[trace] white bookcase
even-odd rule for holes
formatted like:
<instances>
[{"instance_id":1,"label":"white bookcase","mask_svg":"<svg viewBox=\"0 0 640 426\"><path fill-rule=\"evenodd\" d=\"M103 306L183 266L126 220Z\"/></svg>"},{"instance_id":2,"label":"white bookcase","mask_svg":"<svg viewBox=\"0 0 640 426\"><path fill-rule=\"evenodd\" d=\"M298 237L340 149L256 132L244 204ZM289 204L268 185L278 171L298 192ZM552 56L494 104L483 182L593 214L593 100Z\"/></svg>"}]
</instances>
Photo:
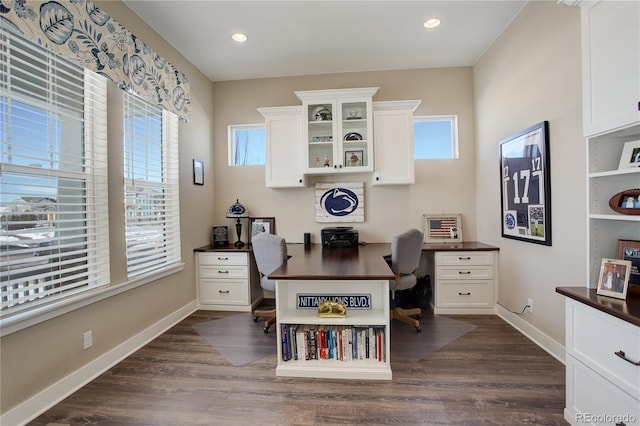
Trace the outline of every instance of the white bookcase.
<instances>
[{"instance_id":1,"label":"white bookcase","mask_svg":"<svg viewBox=\"0 0 640 426\"><path fill-rule=\"evenodd\" d=\"M276 376L282 376L351 379L391 380L389 324L389 285L387 280L278 280L276 284L277 328L277 338L278 342ZM360 359L345 361L332 359L298 360L292 359L287 361L283 360L282 337L282 324L286 325L315 326L342 326L375 327L383 330L384 350L382 362L375 359ZM370 309L349 309L345 318L320 318L316 308L298 308L298 296L307 294L340 295L371 295Z\"/></svg>"}]
</instances>

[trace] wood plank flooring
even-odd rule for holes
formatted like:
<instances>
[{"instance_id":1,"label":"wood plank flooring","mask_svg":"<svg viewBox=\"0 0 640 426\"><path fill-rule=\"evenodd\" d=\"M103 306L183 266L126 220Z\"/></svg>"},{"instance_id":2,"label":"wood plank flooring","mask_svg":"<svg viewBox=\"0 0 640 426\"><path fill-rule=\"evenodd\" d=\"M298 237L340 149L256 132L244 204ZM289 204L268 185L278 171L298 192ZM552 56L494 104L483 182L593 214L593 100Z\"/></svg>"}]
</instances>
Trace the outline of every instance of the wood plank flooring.
<instances>
[{"instance_id":1,"label":"wood plank flooring","mask_svg":"<svg viewBox=\"0 0 640 426\"><path fill-rule=\"evenodd\" d=\"M193 324L227 316L230 312L198 311L30 423L35 426L52 424L73 425L320 425L324 424L409 425L565 425L563 414L565 395L564 366L510 326L497 316L455 316L451 318L474 324L477 328L417 363L392 362L393 380L389 382L285 378L275 378L276 354L243 367L233 367L191 328Z\"/></svg>"}]
</instances>

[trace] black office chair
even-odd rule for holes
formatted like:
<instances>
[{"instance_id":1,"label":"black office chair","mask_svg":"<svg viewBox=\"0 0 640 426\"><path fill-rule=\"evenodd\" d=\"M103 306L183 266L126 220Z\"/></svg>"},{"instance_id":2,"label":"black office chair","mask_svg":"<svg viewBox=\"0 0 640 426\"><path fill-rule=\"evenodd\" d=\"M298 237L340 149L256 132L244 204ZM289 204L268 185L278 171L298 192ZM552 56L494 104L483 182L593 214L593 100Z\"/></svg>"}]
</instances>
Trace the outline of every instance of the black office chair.
<instances>
[{"instance_id":1,"label":"black office chair","mask_svg":"<svg viewBox=\"0 0 640 426\"><path fill-rule=\"evenodd\" d=\"M252 237L252 248L258 271L260 275L260 284L263 289L271 292L275 291L275 281L268 279L268 275L284 263L288 259L286 242L284 238L265 232L263 232ZM268 317L265 321L263 329L264 333L268 333L270 326L276 321L276 314L275 303L267 308L263 308L261 303L253 312L253 318L255 322L261 317Z\"/></svg>"},{"instance_id":2,"label":"black office chair","mask_svg":"<svg viewBox=\"0 0 640 426\"><path fill-rule=\"evenodd\" d=\"M416 271L419 265L423 244L423 233L415 228L393 237L391 245L391 256L387 256L387 261L395 275L395 280L390 281L390 285L392 309L390 313L391 319L397 319L415 327L416 332L421 332L420 320L411 316L416 316L419 318L422 312L420 308L414 308L406 309L395 306L395 292L399 290L404 290L409 289L415 286L417 282Z\"/></svg>"}]
</instances>

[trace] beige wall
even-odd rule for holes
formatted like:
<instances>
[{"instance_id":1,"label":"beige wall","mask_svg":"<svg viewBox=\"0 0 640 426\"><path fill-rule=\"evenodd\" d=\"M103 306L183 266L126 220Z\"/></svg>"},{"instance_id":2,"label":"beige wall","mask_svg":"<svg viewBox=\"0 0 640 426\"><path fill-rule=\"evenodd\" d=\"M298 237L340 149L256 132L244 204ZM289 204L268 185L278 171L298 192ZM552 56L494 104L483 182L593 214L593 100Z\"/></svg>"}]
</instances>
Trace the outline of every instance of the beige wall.
<instances>
[{"instance_id":1,"label":"beige wall","mask_svg":"<svg viewBox=\"0 0 640 426\"><path fill-rule=\"evenodd\" d=\"M530 297L534 299L534 314L526 314L521 318L564 346L564 299L554 292L556 286L584 286L586 281L586 224L585 145L582 133L580 42L580 8L558 5L554 2L529 2L508 28L484 55L474 68L474 90L476 110L477 170L476 192L481 195L477 202L478 236L480 240L500 247L500 279L499 302L512 310L521 311ZM498 165L498 141L543 120L549 120L552 206L552 247L500 238L500 178Z\"/></svg>"},{"instance_id":2,"label":"beige wall","mask_svg":"<svg viewBox=\"0 0 640 426\"><path fill-rule=\"evenodd\" d=\"M213 172L209 166L205 171L205 186L193 186L192 181L192 158L200 158L210 165L212 157L212 89L210 81L189 63L145 24L121 2L96 1L99 6L175 65L190 78L193 118L190 124L180 123L179 133L181 219L183 271L37 325L3 337L0 343L1 409L3 414L12 408L107 352L186 305L195 300L193 248L208 244L209 239L204 231L213 214ZM126 268L122 252L124 233L122 213L123 185L121 161L111 161L109 178L110 192L110 224L112 271L113 285L124 281ZM109 154L122 156L122 93L112 85L109 92ZM86 351L82 350L83 332L93 330L93 347Z\"/></svg>"},{"instance_id":3,"label":"beige wall","mask_svg":"<svg viewBox=\"0 0 640 426\"><path fill-rule=\"evenodd\" d=\"M325 226L352 225L360 232L360 241L373 242L390 241L392 236L411 227L421 228L423 213L448 213L459 212L463 214L463 230L465 239L473 240L476 236L475 205L475 155L472 71L469 67L336 74L225 82L214 83L214 157L216 202L214 220L216 225L230 225L231 238L236 239L231 220L225 218L226 209L238 198L248 209L252 216L276 216L276 232L291 242L302 242L303 232L311 232L313 241L320 242L320 230ZM424 160L416 162L416 184L407 186L371 187L371 174L346 174L339 176L309 178L307 188L287 189L269 189L265 187L265 171L263 166L228 167L227 128L228 124L247 124L264 122L264 118L256 111L258 107L297 105L302 104L293 91L356 87L380 87L373 101L410 100L422 100L415 115L433 115L454 114L458 116L460 148L460 160ZM350 224L315 223L314 183L319 181L338 182L365 182L365 222ZM243 238L246 242L246 221Z\"/></svg>"}]
</instances>

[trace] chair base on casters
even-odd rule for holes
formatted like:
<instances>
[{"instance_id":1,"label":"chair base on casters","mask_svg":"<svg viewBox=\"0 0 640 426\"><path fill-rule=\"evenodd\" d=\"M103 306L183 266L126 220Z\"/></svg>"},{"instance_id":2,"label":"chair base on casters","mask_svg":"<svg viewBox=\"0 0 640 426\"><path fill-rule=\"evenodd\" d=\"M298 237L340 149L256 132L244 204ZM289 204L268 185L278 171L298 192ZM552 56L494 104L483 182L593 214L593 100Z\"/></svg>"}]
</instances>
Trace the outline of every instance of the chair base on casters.
<instances>
[{"instance_id":1,"label":"chair base on casters","mask_svg":"<svg viewBox=\"0 0 640 426\"><path fill-rule=\"evenodd\" d=\"M259 317L268 317L268 319L264 321L264 326L263 330L265 334L267 334L271 325L275 323L276 319L276 310L272 309L264 310L256 309L253 313L253 318L254 322L258 321Z\"/></svg>"},{"instance_id":2,"label":"chair base on casters","mask_svg":"<svg viewBox=\"0 0 640 426\"><path fill-rule=\"evenodd\" d=\"M419 320L410 316L416 315L419 319L422 312L420 308L416 308L404 309L399 307L395 307L390 313L391 319L396 319L413 326L416 330L416 332L420 332L421 328Z\"/></svg>"}]
</instances>

